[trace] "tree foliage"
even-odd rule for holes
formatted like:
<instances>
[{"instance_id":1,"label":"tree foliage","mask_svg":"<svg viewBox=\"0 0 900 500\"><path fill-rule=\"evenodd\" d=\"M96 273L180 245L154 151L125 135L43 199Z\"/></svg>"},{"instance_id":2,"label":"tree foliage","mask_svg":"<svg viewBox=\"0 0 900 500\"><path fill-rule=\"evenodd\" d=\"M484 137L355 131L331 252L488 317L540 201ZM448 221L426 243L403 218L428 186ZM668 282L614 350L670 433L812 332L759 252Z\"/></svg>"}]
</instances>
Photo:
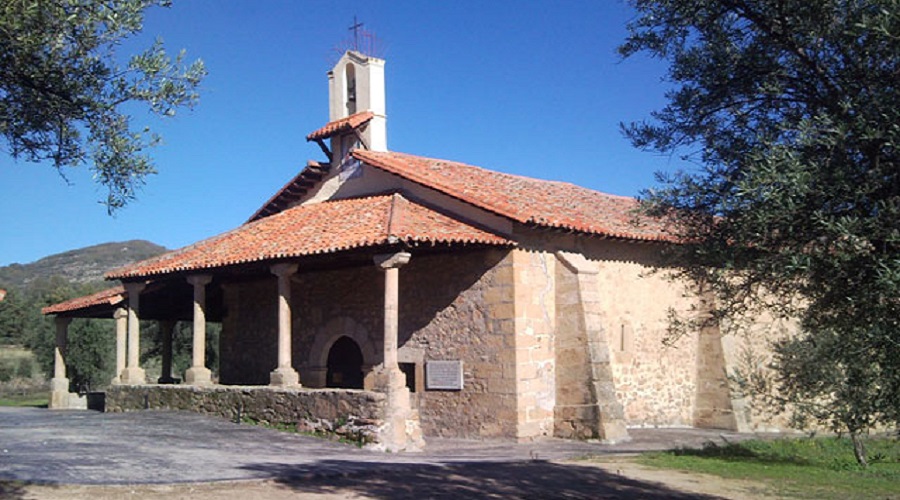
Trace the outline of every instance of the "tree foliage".
<instances>
[{"instance_id":1,"label":"tree foliage","mask_svg":"<svg viewBox=\"0 0 900 500\"><path fill-rule=\"evenodd\" d=\"M41 370L48 375L53 374L54 349L56 342L55 327L53 317L44 317L41 313L41 308L79 296L92 293L107 286L99 283L72 283L58 276L48 278L38 278L31 281L25 286L10 286L8 298L0 303L0 344L24 346L33 352ZM75 319L69 327L67 357L68 375L75 390L87 390L105 385L112 377L114 369L114 334L111 329L112 321Z\"/></svg>"},{"instance_id":2,"label":"tree foliage","mask_svg":"<svg viewBox=\"0 0 900 500\"><path fill-rule=\"evenodd\" d=\"M178 107L194 105L198 98L197 89L206 72L201 60L186 65L183 51L173 59L167 54L159 40L145 51L120 64L115 51L124 40L141 31L144 11L151 6L168 6L168 0L0 0L0 133L11 156L34 162L50 162L64 175L64 168L90 163L95 180L109 191L104 202L110 212L122 207L135 197L136 190L155 169L146 150L160 140L149 128L134 127L124 107L142 103L155 115L174 116Z\"/></svg>"},{"instance_id":3,"label":"tree foliage","mask_svg":"<svg viewBox=\"0 0 900 500\"><path fill-rule=\"evenodd\" d=\"M671 258L680 275L702 283L714 293L723 318L752 317L763 310L800 320L803 332L775 343L776 385L783 397L797 404L795 415L849 430L853 436L878 424L895 425L900 421L900 166L898 159L900 133L900 0L631 0L639 14L629 27L629 36L619 50L626 57L641 51L670 62L668 104L648 121L624 126L625 134L639 147L668 154L681 154L696 167L661 177L661 188L644 193L647 208L657 215L671 217L685 244L673 248Z\"/></svg>"},{"instance_id":4,"label":"tree foliage","mask_svg":"<svg viewBox=\"0 0 900 500\"><path fill-rule=\"evenodd\" d=\"M0 282L0 288L8 288L9 293L0 304L0 349L9 345L22 346L33 352L41 371L48 377L52 376L56 341L55 318L41 315L41 308L99 291L110 285L104 282L75 283L58 276L48 278L40 277L29 280L25 286L18 286ZM92 319L74 318L69 326L66 356L67 375L73 392L87 392L102 389L107 386L115 374L115 324L113 319ZM157 321L141 321L141 364L150 372L158 373L161 363L163 339ZM192 326L190 322L176 322L173 338L173 376L179 377L192 363ZM220 324L209 323L206 338L206 366L218 375ZM25 369L12 370L5 370L10 376ZM4 367L0 367L0 383L4 377Z\"/></svg>"}]
</instances>

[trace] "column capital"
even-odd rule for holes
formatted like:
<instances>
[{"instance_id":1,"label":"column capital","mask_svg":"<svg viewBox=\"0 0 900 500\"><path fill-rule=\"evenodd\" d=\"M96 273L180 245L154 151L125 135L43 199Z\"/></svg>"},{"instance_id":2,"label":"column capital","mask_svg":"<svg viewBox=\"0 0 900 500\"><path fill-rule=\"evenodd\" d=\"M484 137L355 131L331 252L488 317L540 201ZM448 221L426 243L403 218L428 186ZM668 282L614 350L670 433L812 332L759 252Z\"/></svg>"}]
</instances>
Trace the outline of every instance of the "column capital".
<instances>
[{"instance_id":1,"label":"column capital","mask_svg":"<svg viewBox=\"0 0 900 500\"><path fill-rule=\"evenodd\" d=\"M212 279L212 276L207 274L194 274L187 277L187 282L194 286L204 286L210 283Z\"/></svg>"},{"instance_id":2,"label":"column capital","mask_svg":"<svg viewBox=\"0 0 900 500\"><path fill-rule=\"evenodd\" d=\"M113 314L113 319L119 320L122 319L126 319L127 317L127 308L123 307L120 307L116 308Z\"/></svg>"},{"instance_id":3,"label":"column capital","mask_svg":"<svg viewBox=\"0 0 900 500\"><path fill-rule=\"evenodd\" d=\"M140 294L145 288L147 284L146 282L126 282L122 284L129 296Z\"/></svg>"},{"instance_id":4,"label":"column capital","mask_svg":"<svg viewBox=\"0 0 900 500\"><path fill-rule=\"evenodd\" d=\"M374 263L383 269L398 268L408 263L411 257L411 254L407 252L395 252L397 253L385 254L381 254L374 256Z\"/></svg>"},{"instance_id":5,"label":"column capital","mask_svg":"<svg viewBox=\"0 0 900 500\"><path fill-rule=\"evenodd\" d=\"M284 276L288 277L296 272L299 266L295 263L282 262L282 263L273 264L270 268L270 272L280 278L280 277Z\"/></svg>"},{"instance_id":6,"label":"column capital","mask_svg":"<svg viewBox=\"0 0 900 500\"><path fill-rule=\"evenodd\" d=\"M71 322L73 318L72 317L56 316L54 319L55 323L57 327L67 327Z\"/></svg>"}]
</instances>

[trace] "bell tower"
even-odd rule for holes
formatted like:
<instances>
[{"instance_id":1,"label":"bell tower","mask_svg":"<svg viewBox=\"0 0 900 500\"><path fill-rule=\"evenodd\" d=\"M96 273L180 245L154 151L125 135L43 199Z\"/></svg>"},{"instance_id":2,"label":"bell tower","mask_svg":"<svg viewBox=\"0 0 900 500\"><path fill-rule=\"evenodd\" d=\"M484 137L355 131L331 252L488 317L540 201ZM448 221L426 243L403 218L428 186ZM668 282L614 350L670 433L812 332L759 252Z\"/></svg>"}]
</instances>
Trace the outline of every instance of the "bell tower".
<instances>
[{"instance_id":1,"label":"bell tower","mask_svg":"<svg viewBox=\"0 0 900 500\"><path fill-rule=\"evenodd\" d=\"M368 56L354 50L347 50L328 74L329 84L329 121L334 122L365 113L371 113L372 117L359 130L361 138L365 144L355 146L346 142L358 142L360 138L354 134L336 135L332 137L332 149L336 154L341 154L353 147L365 147L373 151L387 151L384 70L385 60Z\"/></svg>"}]
</instances>

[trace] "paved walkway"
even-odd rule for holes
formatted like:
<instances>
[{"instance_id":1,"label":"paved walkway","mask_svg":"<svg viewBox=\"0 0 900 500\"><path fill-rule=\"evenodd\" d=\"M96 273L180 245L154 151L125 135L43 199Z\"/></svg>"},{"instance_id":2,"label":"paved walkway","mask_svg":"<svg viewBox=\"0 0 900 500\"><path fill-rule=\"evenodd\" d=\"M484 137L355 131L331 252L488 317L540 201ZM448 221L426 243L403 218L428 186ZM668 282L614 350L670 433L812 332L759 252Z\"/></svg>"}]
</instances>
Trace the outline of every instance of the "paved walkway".
<instances>
[{"instance_id":1,"label":"paved walkway","mask_svg":"<svg viewBox=\"0 0 900 500\"><path fill-rule=\"evenodd\" d=\"M594 454L621 453L686 446L698 446L707 440L740 439L743 435L692 429L631 430L632 441L617 445L605 445L553 439L526 444L492 441L484 442L431 438L423 453L389 454L365 450L349 445L247 425L234 424L223 419L185 412L147 411L128 413L102 413L91 411L54 411L32 408L0 408L0 479L53 484L149 484L259 479L273 479L290 484L326 477L346 478L356 473L391 475L440 470L445 474L451 471L472 473L476 478L490 470L527 467L536 461L561 460Z\"/></svg>"}]
</instances>

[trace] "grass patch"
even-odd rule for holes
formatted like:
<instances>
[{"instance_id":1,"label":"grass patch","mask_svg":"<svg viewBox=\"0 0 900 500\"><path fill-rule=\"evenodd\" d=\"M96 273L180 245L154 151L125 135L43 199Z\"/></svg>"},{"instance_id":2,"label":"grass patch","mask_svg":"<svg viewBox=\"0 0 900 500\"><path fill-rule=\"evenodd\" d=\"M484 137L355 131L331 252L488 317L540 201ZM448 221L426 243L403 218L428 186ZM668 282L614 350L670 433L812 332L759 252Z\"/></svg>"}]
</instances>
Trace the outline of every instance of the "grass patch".
<instances>
[{"instance_id":1,"label":"grass patch","mask_svg":"<svg viewBox=\"0 0 900 500\"><path fill-rule=\"evenodd\" d=\"M737 443L708 443L701 449L679 449L640 455L638 462L645 465L717 475L726 478L750 480L762 483L768 488L767 494L782 497L828 499L873 498L900 498L900 441L895 438L873 438L866 441L870 466L865 470L856 464L850 439L827 437L745 441Z\"/></svg>"},{"instance_id":2,"label":"grass patch","mask_svg":"<svg viewBox=\"0 0 900 500\"><path fill-rule=\"evenodd\" d=\"M42 394L26 394L22 395L10 394L0 397L0 407L40 407L45 408L49 405L49 400L45 392Z\"/></svg>"}]
</instances>

